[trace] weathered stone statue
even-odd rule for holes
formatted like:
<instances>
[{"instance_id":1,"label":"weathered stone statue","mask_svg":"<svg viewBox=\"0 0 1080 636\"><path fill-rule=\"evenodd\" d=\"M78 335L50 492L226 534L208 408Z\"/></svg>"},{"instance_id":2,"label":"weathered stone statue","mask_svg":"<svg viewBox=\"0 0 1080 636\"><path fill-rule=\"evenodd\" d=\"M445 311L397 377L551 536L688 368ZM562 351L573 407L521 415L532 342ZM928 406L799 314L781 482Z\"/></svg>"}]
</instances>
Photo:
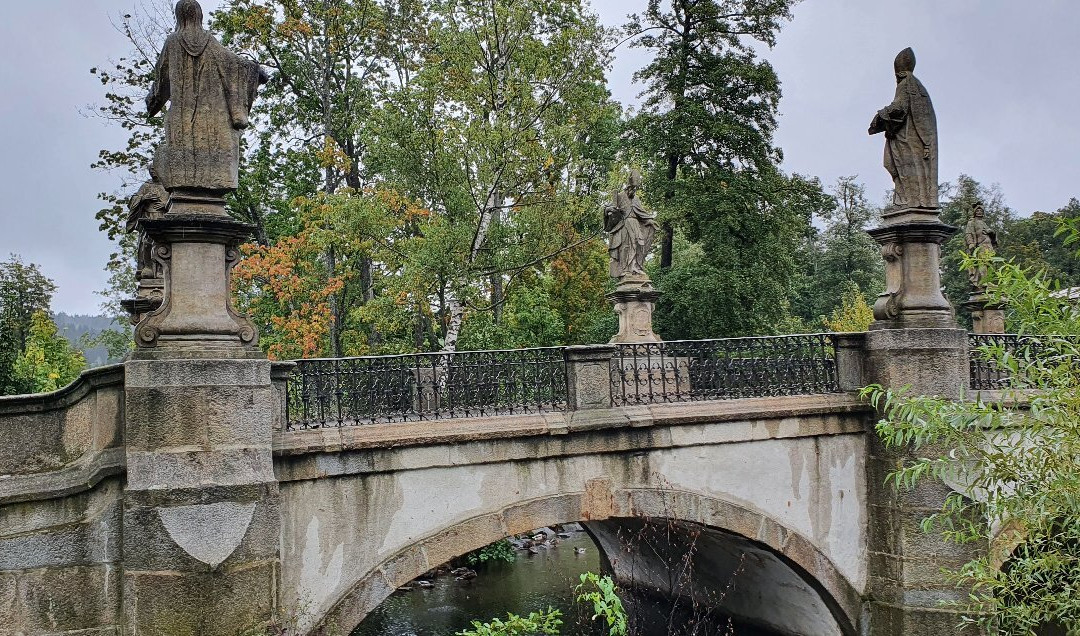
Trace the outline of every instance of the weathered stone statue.
<instances>
[{"instance_id":1,"label":"weathered stone statue","mask_svg":"<svg viewBox=\"0 0 1080 636\"><path fill-rule=\"evenodd\" d=\"M162 218L166 211L170 196L160 181L155 168L151 165L150 172L151 178L143 184L130 201L126 228L128 232L138 232L138 241L136 263L136 280L159 278L161 274L160 269L152 260L153 241L139 225L141 220L154 220Z\"/></svg>"},{"instance_id":2,"label":"weathered stone statue","mask_svg":"<svg viewBox=\"0 0 1080 636\"><path fill-rule=\"evenodd\" d=\"M897 55L894 64L897 86L893 103L878 111L869 127L869 134L885 133L884 165L894 181L893 206L898 209L907 208L937 209L939 205L938 194L938 148L936 116L927 90L913 74L916 61L912 48L906 48Z\"/></svg>"},{"instance_id":3,"label":"weathered stone statue","mask_svg":"<svg viewBox=\"0 0 1080 636\"><path fill-rule=\"evenodd\" d=\"M603 207L605 229L609 234L610 275L618 280L618 288L607 296L619 317L619 331L610 342L615 343L636 343L659 342L660 338L653 332L651 317L660 292L654 288L644 269L644 262L651 249L658 226L655 215L646 210L637 195L641 182L641 174L636 170L631 170L625 188L614 194L613 203Z\"/></svg>"},{"instance_id":4,"label":"weathered stone statue","mask_svg":"<svg viewBox=\"0 0 1080 636\"><path fill-rule=\"evenodd\" d=\"M175 7L177 30L168 36L156 65L155 81L146 100L148 115L153 116L169 103L165 118L165 141L157 149L154 162L162 183L169 192L179 189L224 193L237 188L240 131L248 125L250 110L259 86L269 79L258 64L226 50L202 25L203 10L196 0L180 0Z\"/></svg>"},{"instance_id":5,"label":"weathered stone statue","mask_svg":"<svg viewBox=\"0 0 1080 636\"><path fill-rule=\"evenodd\" d=\"M991 256L995 254L997 246L997 239L996 232L990 228L984 219L984 210L981 202L976 202L973 207L971 217L965 227L965 244L969 253L973 256ZM985 290L985 281L987 270L986 265L979 265L968 270L969 279L973 287L978 291Z\"/></svg>"},{"instance_id":6,"label":"weathered stone statue","mask_svg":"<svg viewBox=\"0 0 1080 636\"><path fill-rule=\"evenodd\" d=\"M610 275L622 281L628 278L640 278L648 280L644 270L644 261L651 249L658 226L655 215L647 212L636 193L641 184L641 174L636 170L632 170L624 189L615 193L612 205L604 206L605 228L609 235Z\"/></svg>"}]
</instances>

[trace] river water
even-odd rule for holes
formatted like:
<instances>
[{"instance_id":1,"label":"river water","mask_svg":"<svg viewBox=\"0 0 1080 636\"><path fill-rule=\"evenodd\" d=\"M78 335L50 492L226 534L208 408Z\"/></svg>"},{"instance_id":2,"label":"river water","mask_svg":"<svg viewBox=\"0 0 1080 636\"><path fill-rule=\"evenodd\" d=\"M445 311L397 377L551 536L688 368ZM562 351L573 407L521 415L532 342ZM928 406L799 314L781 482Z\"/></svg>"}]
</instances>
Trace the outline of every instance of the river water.
<instances>
[{"instance_id":1,"label":"river water","mask_svg":"<svg viewBox=\"0 0 1080 636\"><path fill-rule=\"evenodd\" d=\"M472 620L477 619L486 622L496 617L505 618L508 612L522 615L552 607L564 613L564 634L576 636L590 634L590 630L575 626L588 620L580 605L574 603L572 589L583 572L600 572L600 556L595 545L584 531L574 530L569 538L561 540L557 546L540 549L538 555L519 550L514 563L499 562L487 565L474 580L459 581L447 575L432 579L433 587L425 588L414 586L412 590L395 592L359 625L350 636L450 636L469 627ZM668 608L653 600L625 599L636 624L634 633L640 636L667 636ZM727 620L715 619L709 624L679 632L696 636L727 635L750 636L768 636L767 633L736 626L729 628Z\"/></svg>"}]
</instances>

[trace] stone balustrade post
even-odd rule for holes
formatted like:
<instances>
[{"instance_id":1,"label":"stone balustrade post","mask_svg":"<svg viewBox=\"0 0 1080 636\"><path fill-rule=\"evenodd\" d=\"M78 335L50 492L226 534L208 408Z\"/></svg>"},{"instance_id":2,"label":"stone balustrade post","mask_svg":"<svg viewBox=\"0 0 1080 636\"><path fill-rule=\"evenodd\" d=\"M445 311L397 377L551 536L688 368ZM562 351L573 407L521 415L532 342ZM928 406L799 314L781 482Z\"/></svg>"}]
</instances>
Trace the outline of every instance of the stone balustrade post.
<instances>
[{"instance_id":1,"label":"stone balustrade post","mask_svg":"<svg viewBox=\"0 0 1080 636\"><path fill-rule=\"evenodd\" d=\"M615 345L606 344L602 345L584 345L567 347L564 351L566 365L568 398L568 410L580 410L610 408L612 404L611 397L611 364L615 349Z\"/></svg>"}]
</instances>

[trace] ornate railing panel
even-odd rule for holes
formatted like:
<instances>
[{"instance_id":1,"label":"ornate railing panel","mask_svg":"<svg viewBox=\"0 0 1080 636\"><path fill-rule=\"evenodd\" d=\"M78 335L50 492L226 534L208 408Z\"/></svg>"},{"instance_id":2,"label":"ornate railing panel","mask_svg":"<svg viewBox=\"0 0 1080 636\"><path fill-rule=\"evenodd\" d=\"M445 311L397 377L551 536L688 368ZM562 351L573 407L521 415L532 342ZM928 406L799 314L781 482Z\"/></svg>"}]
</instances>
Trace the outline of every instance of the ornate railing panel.
<instances>
[{"instance_id":1,"label":"ornate railing panel","mask_svg":"<svg viewBox=\"0 0 1080 636\"><path fill-rule=\"evenodd\" d=\"M617 345L611 365L611 398L615 406L649 403L831 393L839 391L834 344L832 334L806 334L786 336L742 338Z\"/></svg>"},{"instance_id":2,"label":"ornate railing panel","mask_svg":"<svg viewBox=\"0 0 1080 636\"><path fill-rule=\"evenodd\" d=\"M298 360L287 390L288 427L292 429L342 426L536 412L560 409L565 406L567 391L563 348L535 348L518 350L433 353L329 359Z\"/></svg>"},{"instance_id":3,"label":"ornate railing panel","mask_svg":"<svg viewBox=\"0 0 1080 636\"><path fill-rule=\"evenodd\" d=\"M1009 383L1009 371L1000 367L993 361L987 359L985 348L990 347L1002 347L1007 351L1015 355L1019 350L1021 342L1021 336L1010 334L978 334L970 333L969 337L970 385L971 390L992 390L1005 388Z\"/></svg>"}]
</instances>

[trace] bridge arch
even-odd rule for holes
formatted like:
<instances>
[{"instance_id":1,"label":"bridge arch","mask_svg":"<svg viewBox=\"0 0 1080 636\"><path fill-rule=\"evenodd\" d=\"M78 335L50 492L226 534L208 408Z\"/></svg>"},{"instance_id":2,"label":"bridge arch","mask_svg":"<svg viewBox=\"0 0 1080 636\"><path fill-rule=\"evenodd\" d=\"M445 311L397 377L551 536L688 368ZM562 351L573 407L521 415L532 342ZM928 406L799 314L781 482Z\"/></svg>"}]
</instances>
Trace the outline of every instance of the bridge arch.
<instances>
[{"instance_id":1,"label":"bridge arch","mask_svg":"<svg viewBox=\"0 0 1080 636\"><path fill-rule=\"evenodd\" d=\"M768 516L741 504L694 492L663 487L611 489L608 480L593 480L585 492L546 496L523 501L494 512L474 516L420 539L387 558L369 571L357 577L322 615L308 616L309 634L348 633L398 588L440 564L506 537L541 527L578 522L604 522L658 518L699 525L708 530L734 537L743 545L751 545L767 552L816 592L843 635L850 636L858 633L862 604L860 593L823 552L804 537Z\"/></svg>"}]
</instances>

